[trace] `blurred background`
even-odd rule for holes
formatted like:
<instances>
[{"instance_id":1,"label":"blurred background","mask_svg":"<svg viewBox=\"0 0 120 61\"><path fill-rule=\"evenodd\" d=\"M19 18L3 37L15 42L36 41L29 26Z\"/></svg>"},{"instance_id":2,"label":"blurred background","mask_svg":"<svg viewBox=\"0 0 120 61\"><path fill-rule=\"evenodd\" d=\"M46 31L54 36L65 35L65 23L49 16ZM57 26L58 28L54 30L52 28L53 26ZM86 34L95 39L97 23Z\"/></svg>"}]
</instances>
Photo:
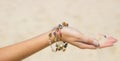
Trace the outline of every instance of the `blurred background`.
<instances>
[{"instance_id":1,"label":"blurred background","mask_svg":"<svg viewBox=\"0 0 120 61\"><path fill-rule=\"evenodd\" d=\"M1 49L2 47L10 45L21 42L45 32L48 31L58 24L64 21L68 22L70 25L80 30L81 32L86 34L87 35L94 37L96 34L101 33L114 36L115 37L119 40L120 40L120 0L0 0L0 45ZM101 49L94 50L84 49L80 49L71 45L69 45L66 52L59 52L55 53L51 51L50 47L48 47L23 60L24 61L120 61L120 43L119 41L112 47Z\"/></svg>"}]
</instances>

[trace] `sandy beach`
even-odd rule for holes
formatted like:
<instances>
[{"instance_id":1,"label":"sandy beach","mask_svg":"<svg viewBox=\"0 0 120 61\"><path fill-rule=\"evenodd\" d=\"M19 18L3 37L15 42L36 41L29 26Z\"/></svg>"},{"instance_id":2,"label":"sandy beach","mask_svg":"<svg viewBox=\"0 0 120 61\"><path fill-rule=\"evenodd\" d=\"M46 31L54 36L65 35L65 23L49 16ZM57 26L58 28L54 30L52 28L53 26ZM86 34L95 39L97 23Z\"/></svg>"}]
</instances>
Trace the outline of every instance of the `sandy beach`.
<instances>
[{"instance_id":1,"label":"sandy beach","mask_svg":"<svg viewBox=\"0 0 120 61\"><path fill-rule=\"evenodd\" d=\"M10 45L21 42L33 37L50 30L51 29L58 24L64 21L68 22L70 25L70 26L74 27L78 29L83 33L84 33L89 36L93 37L97 34L101 33L114 36L115 37L119 40L118 41L113 47L109 47L107 48L94 50L84 49L80 49L74 46L70 45L68 47L66 52L61 52L55 53L51 51L50 47L48 47L23 60L24 61L120 61L120 41L119 43L120 37L120 0L0 0L0 45L1 49L2 47Z\"/></svg>"}]
</instances>

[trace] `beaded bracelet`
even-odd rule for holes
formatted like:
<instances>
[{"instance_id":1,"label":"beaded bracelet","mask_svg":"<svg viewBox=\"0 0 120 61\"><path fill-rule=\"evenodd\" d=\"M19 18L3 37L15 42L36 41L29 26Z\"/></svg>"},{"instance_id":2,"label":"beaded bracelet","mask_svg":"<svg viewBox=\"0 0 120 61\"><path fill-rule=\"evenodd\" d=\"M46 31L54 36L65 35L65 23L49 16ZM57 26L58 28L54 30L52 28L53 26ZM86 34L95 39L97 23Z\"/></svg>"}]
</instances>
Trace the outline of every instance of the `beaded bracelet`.
<instances>
[{"instance_id":1,"label":"beaded bracelet","mask_svg":"<svg viewBox=\"0 0 120 61\"><path fill-rule=\"evenodd\" d=\"M64 41L62 41L62 34L61 29L63 29L63 27L68 27L68 23L64 22L63 23L58 25L55 29L55 31L51 32L49 35L49 43L53 52L61 51L62 50L64 52L66 50L68 43ZM56 48L54 50L51 44L52 44L51 40L52 42L51 38L52 36L56 37L53 39L53 42L55 42L55 46Z\"/></svg>"}]
</instances>

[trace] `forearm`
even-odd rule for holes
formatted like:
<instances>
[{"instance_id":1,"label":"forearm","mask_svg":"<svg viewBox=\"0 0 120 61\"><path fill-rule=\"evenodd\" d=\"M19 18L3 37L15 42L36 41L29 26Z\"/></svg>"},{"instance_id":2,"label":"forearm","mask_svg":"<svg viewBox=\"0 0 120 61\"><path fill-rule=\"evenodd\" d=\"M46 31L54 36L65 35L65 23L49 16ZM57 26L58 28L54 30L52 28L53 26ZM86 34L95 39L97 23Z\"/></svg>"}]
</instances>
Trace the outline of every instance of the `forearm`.
<instances>
[{"instance_id":1,"label":"forearm","mask_svg":"<svg viewBox=\"0 0 120 61\"><path fill-rule=\"evenodd\" d=\"M49 39L48 34L52 31L48 31L50 32L47 32L43 34L33 38L19 43L9 46L5 47L0 49L0 61L16 61L21 60L27 57L40 50L48 46L49 46L49 40L48 42Z\"/></svg>"}]
</instances>

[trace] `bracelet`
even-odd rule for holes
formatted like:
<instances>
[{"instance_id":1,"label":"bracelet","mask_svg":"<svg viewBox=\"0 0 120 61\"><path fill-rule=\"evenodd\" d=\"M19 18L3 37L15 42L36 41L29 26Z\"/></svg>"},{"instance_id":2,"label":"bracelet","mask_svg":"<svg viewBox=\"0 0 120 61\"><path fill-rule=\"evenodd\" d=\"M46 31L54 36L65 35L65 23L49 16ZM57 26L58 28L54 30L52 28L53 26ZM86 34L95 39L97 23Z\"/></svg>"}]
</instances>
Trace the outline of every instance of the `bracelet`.
<instances>
[{"instance_id":1,"label":"bracelet","mask_svg":"<svg viewBox=\"0 0 120 61\"><path fill-rule=\"evenodd\" d=\"M68 27L68 23L64 22L63 23L58 25L55 29L56 30L50 33L49 34L49 43L53 52L61 51L62 50L64 52L66 50L68 43L64 41L62 41L62 34L61 29L63 29L63 27ZM53 49L52 44L51 40L52 42L51 38L52 36L56 37L53 39L53 42L55 42L55 47L57 48Z\"/></svg>"}]
</instances>

